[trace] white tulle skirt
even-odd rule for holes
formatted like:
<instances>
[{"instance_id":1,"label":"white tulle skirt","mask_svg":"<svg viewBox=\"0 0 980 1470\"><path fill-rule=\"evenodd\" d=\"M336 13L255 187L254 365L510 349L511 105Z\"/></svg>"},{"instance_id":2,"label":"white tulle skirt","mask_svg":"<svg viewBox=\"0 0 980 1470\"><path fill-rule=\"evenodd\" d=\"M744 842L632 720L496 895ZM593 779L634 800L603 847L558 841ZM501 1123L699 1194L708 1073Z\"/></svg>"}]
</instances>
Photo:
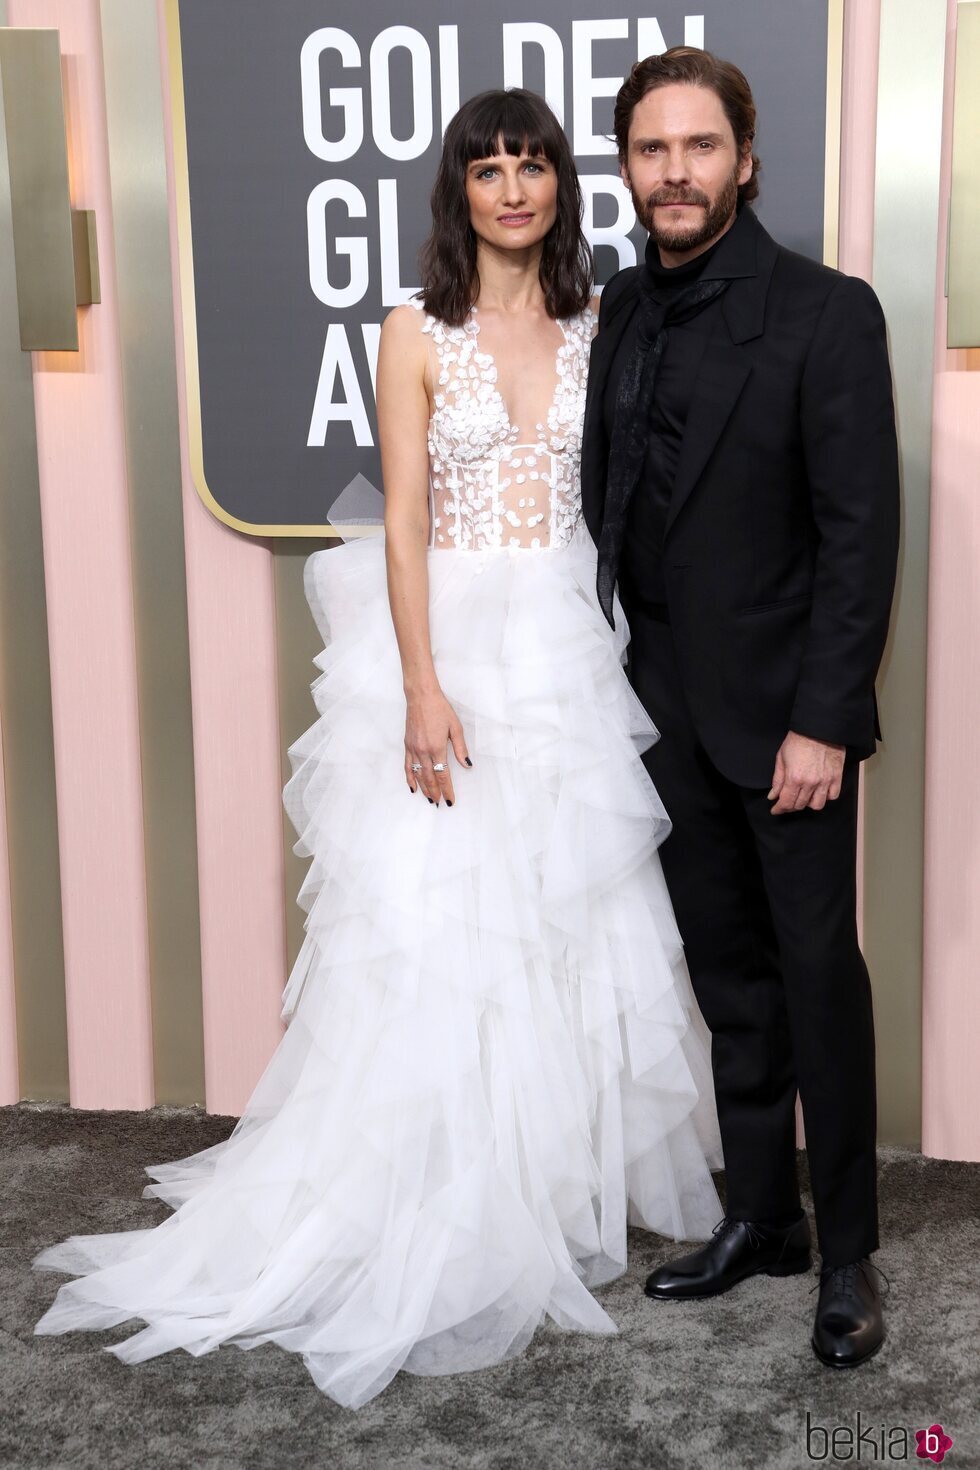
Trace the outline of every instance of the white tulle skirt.
<instances>
[{"instance_id":1,"label":"white tulle skirt","mask_svg":"<svg viewBox=\"0 0 980 1470\"><path fill-rule=\"evenodd\" d=\"M628 1221L674 1239L705 1240L723 1212L710 1171L722 1166L705 1025L695 1004L657 852L670 823L639 756L658 736L625 677L622 607L611 630L595 601L595 548L584 528L561 550L430 551L430 626L437 677L463 724L473 769L451 762L457 804L435 807L405 783L403 679L386 594L383 535L312 553L305 566L307 596L325 642L312 690L320 716L288 750L293 770L282 797L311 866L299 894L307 933L282 998L288 1027L228 1140L179 1161L148 1166L144 1197L159 1196L176 1211L155 1228L72 1237L39 1253L34 1269L71 1272L34 1332L105 1328L136 1317L149 1325L106 1350L130 1364L178 1347L198 1356L229 1342L246 1349L269 1341L300 1354L320 1390L353 1408L380 1392L400 1368L427 1375L481 1368L519 1353L546 1315L565 1328L610 1334L616 1325L589 1290L624 1271Z\"/></svg>"}]
</instances>

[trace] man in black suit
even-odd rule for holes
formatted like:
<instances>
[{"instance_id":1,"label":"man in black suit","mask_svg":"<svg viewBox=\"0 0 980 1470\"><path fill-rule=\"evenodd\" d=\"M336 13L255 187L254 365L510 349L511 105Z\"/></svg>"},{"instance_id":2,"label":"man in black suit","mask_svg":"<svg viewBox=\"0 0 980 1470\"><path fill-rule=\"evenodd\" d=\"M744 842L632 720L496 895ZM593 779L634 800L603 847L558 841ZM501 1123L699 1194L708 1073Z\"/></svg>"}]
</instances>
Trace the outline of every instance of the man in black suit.
<instances>
[{"instance_id":1,"label":"man in black suit","mask_svg":"<svg viewBox=\"0 0 980 1470\"><path fill-rule=\"evenodd\" d=\"M712 1034L712 1065L726 1167L727 1213L706 1245L657 1269L645 1285L651 1298L684 1299L721 1293L751 1274L786 1275L811 1268L810 1230L800 1203L795 1154L795 1095L801 1095L822 1269L811 1345L823 1363L852 1367L880 1348L884 1335L877 1271L869 1257L878 1247L874 1033L870 980L857 941L855 888L858 770L879 737L874 685L888 630L899 539L898 455L884 320L870 286L777 245L756 218L755 107L741 71L696 48L678 47L636 64L616 99L615 127L622 174L650 237L644 264L618 273L604 290L590 368L582 465L584 514L598 548L598 594L611 624L616 584L631 632L628 675L662 735L644 758L674 825L660 852L699 1004Z\"/></svg>"}]
</instances>

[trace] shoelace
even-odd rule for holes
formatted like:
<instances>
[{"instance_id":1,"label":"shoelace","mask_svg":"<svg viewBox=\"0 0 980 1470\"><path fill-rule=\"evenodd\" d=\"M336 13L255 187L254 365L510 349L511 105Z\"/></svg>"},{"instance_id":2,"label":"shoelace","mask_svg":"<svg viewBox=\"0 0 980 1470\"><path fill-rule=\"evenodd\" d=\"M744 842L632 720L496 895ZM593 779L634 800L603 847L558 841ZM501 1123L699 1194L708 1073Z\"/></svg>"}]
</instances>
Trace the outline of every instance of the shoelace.
<instances>
[{"instance_id":1,"label":"shoelace","mask_svg":"<svg viewBox=\"0 0 980 1470\"><path fill-rule=\"evenodd\" d=\"M764 1238L756 1228L751 1221L744 1221L726 1215L712 1230L713 1235L720 1236L726 1233L735 1226L744 1225L746 1229L752 1247L757 1249L763 1242Z\"/></svg>"},{"instance_id":2,"label":"shoelace","mask_svg":"<svg viewBox=\"0 0 980 1470\"><path fill-rule=\"evenodd\" d=\"M890 1280L876 1264L869 1259L852 1262L838 1267L825 1266L821 1268L818 1280L810 1290L810 1294L819 1289L828 1277L834 1277L834 1288L836 1293L846 1297L854 1294L854 1288L857 1271L861 1271L869 1285L874 1285L867 1275L865 1267L869 1266L883 1278L890 1292Z\"/></svg>"}]
</instances>

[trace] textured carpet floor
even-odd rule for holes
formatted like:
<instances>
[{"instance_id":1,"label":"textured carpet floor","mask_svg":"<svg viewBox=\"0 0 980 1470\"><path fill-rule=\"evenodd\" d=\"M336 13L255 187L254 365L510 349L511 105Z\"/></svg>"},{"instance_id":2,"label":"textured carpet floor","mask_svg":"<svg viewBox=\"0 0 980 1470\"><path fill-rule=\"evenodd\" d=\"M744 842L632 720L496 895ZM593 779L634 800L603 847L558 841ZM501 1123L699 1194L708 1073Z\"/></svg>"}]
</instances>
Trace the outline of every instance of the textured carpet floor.
<instances>
[{"instance_id":1,"label":"textured carpet floor","mask_svg":"<svg viewBox=\"0 0 980 1470\"><path fill-rule=\"evenodd\" d=\"M299 1466L397 1470L468 1467L490 1470L616 1470L620 1467L784 1467L789 1470L815 1462L917 1463L913 1431L940 1422L954 1441L944 1463L953 1470L980 1465L980 1165L940 1162L892 1148L879 1151L882 1248L874 1258L891 1281L885 1346L875 1359L847 1373L820 1366L809 1345L817 1276L751 1279L720 1298L691 1304L652 1303L641 1294L645 1274L684 1247L645 1232L632 1232L628 1274L601 1290L601 1299L622 1330L612 1339L565 1333L546 1324L522 1357L488 1372L432 1380L400 1374L384 1394L354 1414L320 1395L298 1357L269 1344L245 1352L231 1344L199 1359L179 1351L129 1367L101 1349L138 1329L138 1321L101 1333L35 1337L32 1327L67 1276L30 1271L30 1260L41 1247L71 1234L152 1226L171 1213L162 1202L141 1199L145 1164L177 1159L228 1136L234 1121L188 1109L124 1113L22 1105L0 1109L0 1465L14 1467L245 1470ZM801 1184L810 1210L805 1156L800 1156ZM894 1431L909 1432L905 1453Z\"/></svg>"}]
</instances>

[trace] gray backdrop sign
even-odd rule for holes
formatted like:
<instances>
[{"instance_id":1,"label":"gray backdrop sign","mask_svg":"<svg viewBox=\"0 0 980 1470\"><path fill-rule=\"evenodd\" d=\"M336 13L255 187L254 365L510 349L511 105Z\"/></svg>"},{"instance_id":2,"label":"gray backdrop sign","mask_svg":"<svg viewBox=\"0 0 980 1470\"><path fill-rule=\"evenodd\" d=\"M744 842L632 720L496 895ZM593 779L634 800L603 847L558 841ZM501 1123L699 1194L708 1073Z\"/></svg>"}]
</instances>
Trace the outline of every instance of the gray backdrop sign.
<instances>
[{"instance_id":1,"label":"gray backdrop sign","mask_svg":"<svg viewBox=\"0 0 980 1470\"><path fill-rule=\"evenodd\" d=\"M818 259L824 256L826 158L829 35L839 0L708 0L655 4L649 16L626 16L614 0L541 0L532 22L512 0L491 0L463 12L450 0L421 0L408 26L394 0L287 0L177 0L175 101L181 109L187 147L186 175L178 181L188 217L180 248L192 250L194 321L184 336L197 357L187 377L197 490L216 515L247 532L324 535L330 523L377 520L382 502L373 388L381 321L418 286L416 254L428 230L428 199L444 128L462 99L490 86L524 85L544 94L561 118L574 150L585 196L585 224L600 283L636 259L643 242L609 142L614 94L633 60L682 42L706 47L738 63L751 81L760 114L755 148L762 160L760 216L777 239Z\"/></svg>"}]
</instances>

